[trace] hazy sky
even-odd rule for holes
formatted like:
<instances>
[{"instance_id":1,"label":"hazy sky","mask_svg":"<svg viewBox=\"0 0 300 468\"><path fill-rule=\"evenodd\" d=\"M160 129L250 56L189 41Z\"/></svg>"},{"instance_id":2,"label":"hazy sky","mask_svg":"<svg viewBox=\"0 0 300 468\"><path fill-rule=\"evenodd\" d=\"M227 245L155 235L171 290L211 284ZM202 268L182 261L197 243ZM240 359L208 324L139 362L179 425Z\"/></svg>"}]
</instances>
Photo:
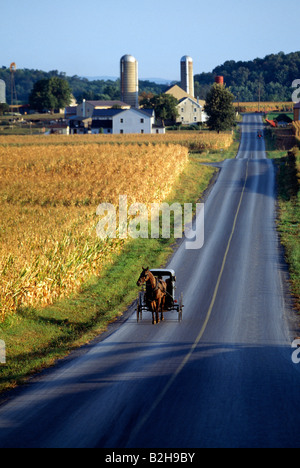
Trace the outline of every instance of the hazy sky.
<instances>
[{"instance_id":1,"label":"hazy sky","mask_svg":"<svg viewBox=\"0 0 300 468\"><path fill-rule=\"evenodd\" d=\"M102 75L119 76L119 60L123 54L133 54L139 62L139 78L159 77L174 80L180 79L180 58L184 55L190 55L194 60L194 74L208 71L228 60L249 60L281 51L287 53L300 50L299 26L300 8L299 0L124 0L0 0L0 66L9 66L13 60L19 68L39 69L47 71L56 69L67 73L67 75L94 76Z\"/></svg>"}]
</instances>

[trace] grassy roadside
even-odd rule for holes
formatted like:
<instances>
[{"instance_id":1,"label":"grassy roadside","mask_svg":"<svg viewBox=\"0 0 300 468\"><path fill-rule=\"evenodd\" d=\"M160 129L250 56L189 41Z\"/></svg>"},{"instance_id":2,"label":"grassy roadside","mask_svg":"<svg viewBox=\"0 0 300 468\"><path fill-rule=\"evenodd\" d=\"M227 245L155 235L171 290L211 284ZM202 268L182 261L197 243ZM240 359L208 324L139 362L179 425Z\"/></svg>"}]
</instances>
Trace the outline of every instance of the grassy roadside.
<instances>
[{"instance_id":1,"label":"grassy roadside","mask_svg":"<svg viewBox=\"0 0 300 468\"><path fill-rule=\"evenodd\" d=\"M80 292L45 308L37 308L29 307L21 309L18 314L8 318L0 327L0 338L6 342L6 365L0 365L0 392L14 387L23 382L32 374L52 365L56 360L67 355L71 350L91 340L105 330L108 324L121 315L137 296L138 290L135 284L142 265L160 266L166 264L167 260L173 251L174 240L139 239L126 244L121 254L116 254L111 264L103 270L100 277L94 277L84 284ZM238 140L234 144L228 151L216 151L212 153L191 154L188 166L175 184L167 202L196 202L207 187L216 169L201 165L204 161L211 162L236 156Z\"/></svg>"},{"instance_id":2,"label":"grassy roadside","mask_svg":"<svg viewBox=\"0 0 300 468\"><path fill-rule=\"evenodd\" d=\"M268 157L273 159L277 169L278 199L278 215L277 224L280 235L281 242L284 247L285 251L286 260L289 266L292 293L295 299L295 305L296 309L300 314L300 151L296 148L289 152L276 150L276 145L274 139L266 139Z\"/></svg>"}]
</instances>

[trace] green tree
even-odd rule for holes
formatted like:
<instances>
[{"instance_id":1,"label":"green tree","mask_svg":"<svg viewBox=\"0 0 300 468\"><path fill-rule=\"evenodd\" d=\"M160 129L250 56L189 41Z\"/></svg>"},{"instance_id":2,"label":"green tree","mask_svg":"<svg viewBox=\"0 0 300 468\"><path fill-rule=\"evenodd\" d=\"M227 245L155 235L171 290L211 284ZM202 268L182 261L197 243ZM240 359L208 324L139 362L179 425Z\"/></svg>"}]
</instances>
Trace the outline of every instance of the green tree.
<instances>
[{"instance_id":1,"label":"green tree","mask_svg":"<svg viewBox=\"0 0 300 468\"><path fill-rule=\"evenodd\" d=\"M3 116L5 112L9 112L9 105L5 103L0 103L0 116Z\"/></svg>"},{"instance_id":2,"label":"green tree","mask_svg":"<svg viewBox=\"0 0 300 468\"><path fill-rule=\"evenodd\" d=\"M163 94L153 96L152 98L146 98L141 101L141 106L146 108L150 108L154 109L155 113L156 119L160 119L164 123L165 120L171 120L175 121L178 116L178 109L177 111L178 100L174 96L162 93Z\"/></svg>"},{"instance_id":3,"label":"green tree","mask_svg":"<svg viewBox=\"0 0 300 468\"><path fill-rule=\"evenodd\" d=\"M221 131L225 131L231 129L235 122L235 110L233 105L234 97L232 93L224 86L215 83L208 94L206 100L206 104L204 109L208 116L208 127L212 130L220 132Z\"/></svg>"},{"instance_id":4,"label":"green tree","mask_svg":"<svg viewBox=\"0 0 300 468\"><path fill-rule=\"evenodd\" d=\"M68 105L69 105L72 99L72 94L71 89L67 81L64 79L58 77L54 77L50 79L50 87L51 93L54 97L56 101L55 105L55 109L60 109L64 108Z\"/></svg>"},{"instance_id":5,"label":"green tree","mask_svg":"<svg viewBox=\"0 0 300 468\"><path fill-rule=\"evenodd\" d=\"M29 100L30 106L35 110L42 111L46 109L52 111L61 109L70 104L71 100L71 91L70 87L68 83L64 78L53 77L49 79L43 79L36 82L30 95Z\"/></svg>"}]
</instances>

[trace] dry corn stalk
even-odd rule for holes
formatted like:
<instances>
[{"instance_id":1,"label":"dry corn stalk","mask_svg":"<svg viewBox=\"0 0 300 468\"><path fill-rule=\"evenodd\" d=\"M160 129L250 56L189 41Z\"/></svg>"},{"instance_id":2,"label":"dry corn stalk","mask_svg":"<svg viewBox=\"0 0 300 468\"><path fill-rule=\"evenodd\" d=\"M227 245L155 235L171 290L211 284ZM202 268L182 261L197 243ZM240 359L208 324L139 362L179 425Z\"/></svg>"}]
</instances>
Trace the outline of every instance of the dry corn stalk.
<instances>
[{"instance_id":1,"label":"dry corn stalk","mask_svg":"<svg viewBox=\"0 0 300 468\"><path fill-rule=\"evenodd\" d=\"M95 227L97 222L96 207L103 202L118 203L119 195L127 195L129 203L140 202L148 205L154 202L161 203L170 192L175 181L188 162L188 149L178 145L80 145L72 146L54 145L44 146L40 145L0 147L0 290L0 321L4 320L7 315L15 312L19 306L49 305L59 298L78 290L84 281L90 276L99 274L104 264L110 261L112 253L121 251L125 241L117 239L104 242L97 238Z\"/></svg>"}]
</instances>

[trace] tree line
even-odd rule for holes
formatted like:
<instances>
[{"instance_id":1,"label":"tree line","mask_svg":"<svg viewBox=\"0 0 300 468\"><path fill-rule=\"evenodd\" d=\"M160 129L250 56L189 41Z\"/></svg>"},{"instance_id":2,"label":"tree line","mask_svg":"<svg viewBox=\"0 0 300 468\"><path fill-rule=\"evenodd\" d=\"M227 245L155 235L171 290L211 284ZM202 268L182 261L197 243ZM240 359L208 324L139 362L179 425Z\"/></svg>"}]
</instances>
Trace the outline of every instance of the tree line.
<instances>
[{"instance_id":1,"label":"tree line","mask_svg":"<svg viewBox=\"0 0 300 468\"><path fill-rule=\"evenodd\" d=\"M268 55L264 58L257 58L251 61L227 61L222 65L218 66L210 73L203 73L195 76L195 93L204 100L214 80L214 76L224 76L225 83L235 97L235 101L248 102L255 102L259 100L275 102L282 101L291 101L291 96L293 91L292 82L296 79L300 79L300 52L288 53L280 52L277 54Z\"/></svg>"},{"instance_id":2,"label":"tree line","mask_svg":"<svg viewBox=\"0 0 300 468\"><path fill-rule=\"evenodd\" d=\"M38 70L24 69L18 69L15 73L15 81L18 100L20 104L27 104L35 84L39 81L46 80L50 80L54 78L59 78L67 81L73 95L79 103L84 99L89 100L120 100L120 80L95 80L91 81L86 78L77 76L77 75L70 77L64 73L57 70L46 72ZM166 90L167 86L158 84L144 80L140 80L139 84L141 93L145 93L160 94ZM6 92L7 102L11 103L10 88L10 69L3 66L0 70L0 79L4 80L6 84Z\"/></svg>"},{"instance_id":3,"label":"tree line","mask_svg":"<svg viewBox=\"0 0 300 468\"><path fill-rule=\"evenodd\" d=\"M210 72L195 75L195 96L205 100L210 89L214 82L215 76L223 75L227 86L235 97L235 101L258 101L259 97L264 101L290 101L293 90L291 86L293 81L300 78L300 52L296 52L287 54L281 53L268 55L264 58L257 58L251 61L227 61ZM96 80L92 81L78 76L67 77L65 73L55 70L48 72L38 70L18 69L15 74L16 89L19 102L24 104L29 102L29 97L37 81L54 78L66 79L75 98L81 103L83 99L92 100L120 100L120 80ZM140 80L139 85L142 98L161 94L166 91L168 86ZM0 78L6 82L7 88L7 101L10 102L10 69L3 66L0 70Z\"/></svg>"}]
</instances>

